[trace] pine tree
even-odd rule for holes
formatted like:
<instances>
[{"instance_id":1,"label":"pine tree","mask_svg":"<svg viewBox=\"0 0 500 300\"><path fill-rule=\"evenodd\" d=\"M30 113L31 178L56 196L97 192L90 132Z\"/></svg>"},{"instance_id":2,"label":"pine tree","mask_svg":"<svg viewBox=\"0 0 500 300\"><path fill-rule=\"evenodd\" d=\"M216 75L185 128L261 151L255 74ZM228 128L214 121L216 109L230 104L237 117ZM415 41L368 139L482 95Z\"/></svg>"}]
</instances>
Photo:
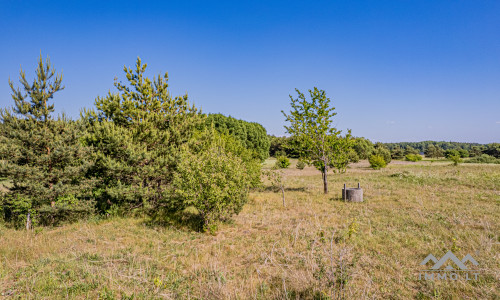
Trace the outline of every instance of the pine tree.
<instances>
[{"instance_id":1,"label":"pine tree","mask_svg":"<svg viewBox=\"0 0 500 300\"><path fill-rule=\"evenodd\" d=\"M71 121L63 115L54 118L54 104L50 103L57 92L62 90L62 75L57 75L48 57L45 64L40 54L35 80L29 83L22 69L20 73L20 81L22 88L15 88L13 82L9 80L15 106L10 109L3 109L0 113L1 122L0 135L3 144L0 150L3 160L0 166L0 175L12 180L13 187L2 198L5 218L18 224L22 222L30 212L34 223L54 223L88 214L93 211L93 204L90 199L91 183L84 176L90 165L88 148L84 147L80 142L82 126L80 122Z\"/></svg>"},{"instance_id":2,"label":"pine tree","mask_svg":"<svg viewBox=\"0 0 500 300\"><path fill-rule=\"evenodd\" d=\"M196 127L203 122L202 114L193 105L189 104L187 95L172 97L168 90L168 73L151 80L145 76L146 66L138 57L135 70L123 67L128 83L124 84L115 79L115 86L119 93L110 93L105 97L98 97L95 102L96 110L85 111L84 115L89 133L84 140L96 150L96 164L92 175L100 180L98 193L99 209L104 210L115 204L128 209L137 208L148 208L154 210L163 205L170 197L171 192L169 188L173 179L173 173L180 158L180 146L189 141Z\"/></svg>"}]
</instances>

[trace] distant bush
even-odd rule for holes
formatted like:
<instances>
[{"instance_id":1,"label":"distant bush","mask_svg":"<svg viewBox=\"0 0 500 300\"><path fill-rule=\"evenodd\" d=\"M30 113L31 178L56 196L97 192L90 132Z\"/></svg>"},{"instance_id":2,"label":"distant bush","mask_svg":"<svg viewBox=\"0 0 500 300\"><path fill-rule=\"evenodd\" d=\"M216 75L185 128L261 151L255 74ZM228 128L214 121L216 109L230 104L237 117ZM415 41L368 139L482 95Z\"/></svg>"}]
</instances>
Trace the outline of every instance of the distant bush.
<instances>
[{"instance_id":1,"label":"distant bush","mask_svg":"<svg viewBox=\"0 0 500 300\"><path fill-rule=\"evenodd\" d=\"M464 163L479 163L496 164L500 164L500 159L494 157L486 154L482 154L481 156L478 156L464 161Z\"/></svg>"},{"instance_id":2,"label":"distant bush","mask_svg":"<svg viewBox=\"0 0 500 300\"><path fill-rule=\"evenodd\" d=\"M420 161L422 160L422 156L418 154L409 154L405 156L405 160L415 162Z\"/></svg>"},{"instance_id":3,"label":"distant bush","mask_svg":"<svg viewBox=\"0 0 500 300\"><path fill-rule=\"evenodd\" d=\"M277 159L275 166L279 168L288 168L290 165L291 164L289 160L286 156L278 156Z\"/></svg>"},{"instance_id":4,"label":"distant bush","mask_svg":"<svg viewBox=\"0 0 500 300\"><path fill-rule=\"evenodd\" d=\"M484 153L497 158L500 158L500 143L490 143L492 144L488 144L485 150L483 151Z\"/></svg>"},{"instance_id":5,"label":"distant bush","mask_svg":"<svg viewBox=\"0 0 500 300\"><path fill-rule=\"evenodd\" d=\"M459 149L458 151L461 158L465 158L469 157L469 151L463 149Z\"/></svg>"},{"instance_id":6,"label":"distant bush","mask_svg":"<svg viewBox=\"0 0 500 300\"><path fill-rule=\"evenodd\" d=\"M447 158L454 163L452 164L456 166L458 165L458 164L463 162L462 158L458 155L452 155Z\"/></svg>"},{"instance_id":7,"label":"distant bush","mask_svg":"<svg viewBox=\"0 0 500 300\"><path fill-rule=\"evenodd\" d=\"M388 164L390 163L392 159L390 150L386 148L383 144L379 143L377 143L374 150L373 155L377 155L381 156L384 160L386 164Z\"/></svg>"},{"instance_id":8,"label":"distant bush","mask_svg":"<svg viewBox=\"0 0 500 300\"><path fill-rule=\"evenodd\" d=\"M367 139L360 137L362 138L356 138L354 142L353 148L360 160L361 159L368 159L371 154L372 154L374 150L374 146L372 142Z\"/></svg>"},{"instance_id":9,"label":"distant bush","mask_svg":"<svg viewBox=\"0 0 500 300\"><path fill-rule=\"evenodd\" d=\"M356 152L357 151L351 150L348 155L348 159L350 163L351 162L355 163L359 162L360 158Z\"/></svg>"},{"instance_id":10,"label":"distant bush","mask_svg":"<svg viewBox=\"0 0 500 300\"><path fill-rule=\"evenodd\" d=\"M299 160L296 165L296 168L301 170L305 168L305 163L303 161Z\"/></svg>"},{"instance_id":11,"label":"distant bush","mask_svg":"<svg viewBox=\"0 0 500 300\"><path fill-rule=\"evenodd\" d=\"M391 158L393 159L397 159L397 160L405 158L404 157L404 151L401 147L397 146L391 150Z\"/></svg>"},{"instance_id":12,"label":"distant bush","mask_svg":"<svg viewBox=\"0 0 500 300\"><path fill-rule=\"evenodd\" d=\"M419 154L419 150L412 148L414 147L408 146L407 146L404 151L404 154L405 156L411 154L417 155Z\"/></svg>"},{"instance_id":13,"label":"distant bush","mask_svg":"<svg viewBox=\"0 0 500 300\"><path fill-rule=\"evenodd\" d=\"M216 130L221 133L230 135L234 138L239 141L247 148L255 152L255 155L263 161L269 156L271 142L264 127L260 124L236 119L230 116L226 116L221 114L209 114L206 119L205 122L206 127L209 128L213 124Z\"/></svg>"},{"instance_id":14,"label":"distant bush","mask_svg":"<svg viewBox=\"0 0 500 300\"><path fill-rule=\"evenodd\" d=\"M445 152L445 156L448 160L451 156L456 156L460 157L460 155L459 151L454 149L449 149L451 150L446 150Z\"/></svg>"},{"instance_id":15,"label":"distant bush","mask_svg":"<svg viewBox=\"0 0 500 300\"><path fill-rule=\"evenodd\" d=\"M370 167L377 170L383 168L385 168L387 164L383 157L380 155L371 155L369 158Z\"/></svg>"}]
</instances>

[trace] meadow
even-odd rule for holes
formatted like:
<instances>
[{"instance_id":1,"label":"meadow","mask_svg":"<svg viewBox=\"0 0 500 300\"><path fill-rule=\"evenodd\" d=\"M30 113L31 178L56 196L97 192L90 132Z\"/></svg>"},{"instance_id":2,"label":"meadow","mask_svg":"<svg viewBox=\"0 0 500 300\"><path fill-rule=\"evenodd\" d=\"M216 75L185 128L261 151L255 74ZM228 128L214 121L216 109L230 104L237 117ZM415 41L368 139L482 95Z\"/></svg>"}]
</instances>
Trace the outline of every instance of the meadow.
<instances>
[{"instance_id":1,"label":"meadow","mask_svg":"<svg viewBox=\"0 0 500 300\"><path fill-rule=\"evenodd\" d=\"M284 172L286 207L282 203L281 196L264 178L263 187L250 193L250 199L240 214L220 226L215 234L197 232L185 227L174 226L164 227L150 225L146 217L97 217L57 227L39 227L31 231L17 230L0 225L0 299L295 299L456 299L500 299L500 165L470 164L451 166L449 161L423 161L416 163L394 161L383 170L371 170L366 160L351 165L344 174L328 174L330 194L323 195L321 173L310 166L302 170L295 169L296 160ZM477 280L419 280L420 263L430 252L438 259L450 250L460 259L469 253L477 260L480 274ZM340 199L343 183L355 187L359 181L364 191L364 203L346 203ZM269 158L263 168L270 168L275 162Z\"/></svg>"}]
</instances>

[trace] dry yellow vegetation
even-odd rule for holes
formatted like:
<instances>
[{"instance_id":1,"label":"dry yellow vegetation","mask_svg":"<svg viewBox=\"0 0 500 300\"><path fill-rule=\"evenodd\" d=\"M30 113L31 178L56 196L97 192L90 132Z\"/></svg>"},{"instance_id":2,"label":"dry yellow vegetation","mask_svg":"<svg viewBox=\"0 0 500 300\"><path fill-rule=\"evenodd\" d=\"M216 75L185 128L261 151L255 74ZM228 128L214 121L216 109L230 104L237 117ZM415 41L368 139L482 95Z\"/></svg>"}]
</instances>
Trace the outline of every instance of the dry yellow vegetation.
<instances>
[{"instance_id":1,"label":"dry yellow vegetation","mask_svg":"<svg viewBox=\"0 0 500 300\"><path fill-rule=\"evenodd\" d=\"M500 299L500 165L462 165L455 167L448 164L424 161L417 163L392 162L386 169L374 171L364 162L352 165L346 173L328 176L331 194L323 196L321 174L313 168L295 169L295 162L285 171L286 207L282 205L281 195L274 192L266 182L261 190L252 192L242 212L228 223L220 225L216 236L173 227L152 227L142 218L113 218L89 220L54 228L39 228L32 232L20 231L0 226L0 298L57 299L69 298L84 299L335 299L339 298L356 299L368 298L401 299L448 299L453 298ZM460 259L470 253L479 263L479 280L419 280L420 262L432 252L438 259L451 249ZM340 200L343 182L351 186L361 183L365 199L364 203L346 203ZM268 160L265 167L272 165L274 161Z\"/></svg>"}]
</instances>

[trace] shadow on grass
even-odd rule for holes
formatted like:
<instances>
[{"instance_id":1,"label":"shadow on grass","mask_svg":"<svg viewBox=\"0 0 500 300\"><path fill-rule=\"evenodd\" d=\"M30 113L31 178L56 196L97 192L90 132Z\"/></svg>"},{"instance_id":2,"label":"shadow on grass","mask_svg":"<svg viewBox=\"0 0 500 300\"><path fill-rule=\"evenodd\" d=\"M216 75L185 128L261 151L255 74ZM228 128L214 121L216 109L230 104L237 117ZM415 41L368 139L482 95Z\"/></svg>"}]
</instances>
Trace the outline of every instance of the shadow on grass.
<instances>
[{"instance_id":1,"label":"shadow on grass","mask_svg":"<svg viewBox=\"0 0 500 300\"><path fill-rule=\"evenodd\" d=\"M309 191L307 188L303 187L285 187L285 192L304 192L308 193ZM279 191L279 189L275 187L271 186L260 187L259 191L264 192L274 192Z\"/></svg>"},{"instance_id":2,"label":"shadow on grass","mask_svg":"<svg viewBox=\"0 0 500 300\"><path fill-rule=\"evenodd\" d=\"M204 232L203 221L197 211L189 208L181 212L171 213L157 213L148 217L143 224L151 228L166 227L173 227L180 230L194 231L199 232Z\"/></svg>"}]
</instances>

